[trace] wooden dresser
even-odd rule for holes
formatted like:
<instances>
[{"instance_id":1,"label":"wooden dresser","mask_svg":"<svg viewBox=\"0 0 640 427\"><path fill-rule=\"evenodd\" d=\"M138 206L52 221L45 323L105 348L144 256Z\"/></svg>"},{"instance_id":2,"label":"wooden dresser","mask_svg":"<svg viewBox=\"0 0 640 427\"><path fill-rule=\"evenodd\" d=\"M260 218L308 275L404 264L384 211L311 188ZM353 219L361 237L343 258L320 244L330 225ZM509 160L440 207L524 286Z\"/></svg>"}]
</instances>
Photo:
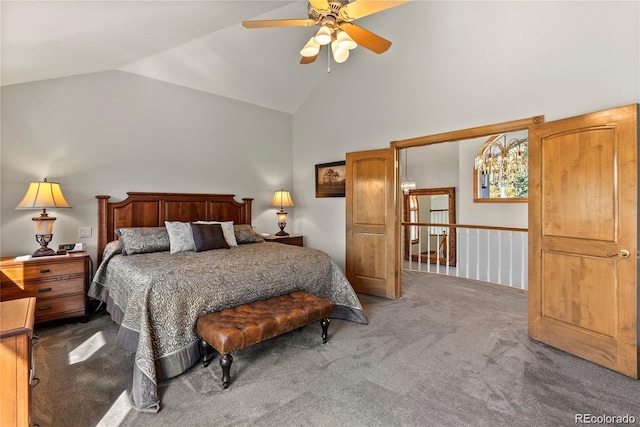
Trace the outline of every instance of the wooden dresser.
<instances>
[{"instance_id":1,"label":"wooden dresser","mask_svg":"<svg viewBox=\"0 0 640 427\"><path fill-rule=\"evenodd\" d=\"M0 426L32 426L32 403L31 382L33 378L33 360L32 341L36 301L34 297L0 302L0 388L2 392L0 399Z\"/></svg>"},{"instance_id":2,"label":"wooden dresser","mask_svg":"<svg viewBox=\"0 0 640 427\"><path fill-rule=\"evenodd\" d=\"M83 316L87 319L87 293L91 266L89 255L84 252L77 252L62 256L58 256L34 258L26 261L16 261L14 257L0 259L0 300L4 301L30 297L37 297L35 319L36 323L59 319Z\"/></svg>"}]
</instances>

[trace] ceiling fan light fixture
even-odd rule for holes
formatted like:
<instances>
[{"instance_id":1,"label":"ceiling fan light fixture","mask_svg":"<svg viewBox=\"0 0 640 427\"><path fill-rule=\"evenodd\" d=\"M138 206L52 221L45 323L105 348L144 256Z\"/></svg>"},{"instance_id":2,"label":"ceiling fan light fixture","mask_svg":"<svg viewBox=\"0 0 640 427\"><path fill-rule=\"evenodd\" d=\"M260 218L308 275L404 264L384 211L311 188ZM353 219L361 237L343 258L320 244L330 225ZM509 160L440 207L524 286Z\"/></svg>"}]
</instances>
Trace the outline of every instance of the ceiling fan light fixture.
<instances>
[{"instance_id":1,"label":"ceiling fan light fixture","mask_svg":"<svg viewBox=\"0 0 640 427\"><path fill-rule=\"evenodd\" d=\"M303 27L318 26L319 28L313 38L314 43L320 47L317 49L309 43L300 51L302 58L299 64L310 64L314 62L323 46L328 45L334 40L338 40L340 45L332 48L336 62L343 62L349 57L349 51L359 46L378 54L385 52L391 47L391 42L353 23L356 20L388 9L407 2L411 0L308 0L307 18L299 19L277 19L242 21L245 28L290 27ZM327 60L331 60L331 54L327 48Z\"/></svg>"},{"instance_id":2,"label":"ceiling fan light fixture","mask_svg":"<svg viewBox=\"0 0 640 427\"><path fill-rule=\"evenodd\" d=\"M331 47L333 54L334 59L336 63L342 63L346 61L348 59L349 55L349 50L345 48L340 47L339 44L338 40L334 40L331 44Z\"/></svg>"},{"instance_id":3,"label":"ceiling fan light fixture","mask_svg":"<svg viewBox=\"0 0 640 427\"><path fill-rule=\"evenodd\" d=\"M342 31L338 31L336 40L337 39L339 47L342 48L346 49L351 50L357 47L358 46L356 42L344 31L340 30Z\"/></svg>"},{"instance_id":4,"label":"ceiling fan light fixture","mask_svg":"<svg viewBox=\"0 0 640 427\"><path fill-rule=\"evenodd\" d=\"M326 45L330 43L331 41L331 30L326 26L322 26L313 38L314 42L318 44L319 45Z\"/></svg>"},{"instance_id":5,"label":"ceiling fan light fixture","mask_svg":"<svg viewBox=\"0 0 640 427\"><path fill-rule=\"evenodd\" d=\"M312 57L318 55L320 49L320 45L314 41L314 37L311 37L307 43L305 45L300 52L300 54L304 57Z\"/></svg>"}]
</instances>

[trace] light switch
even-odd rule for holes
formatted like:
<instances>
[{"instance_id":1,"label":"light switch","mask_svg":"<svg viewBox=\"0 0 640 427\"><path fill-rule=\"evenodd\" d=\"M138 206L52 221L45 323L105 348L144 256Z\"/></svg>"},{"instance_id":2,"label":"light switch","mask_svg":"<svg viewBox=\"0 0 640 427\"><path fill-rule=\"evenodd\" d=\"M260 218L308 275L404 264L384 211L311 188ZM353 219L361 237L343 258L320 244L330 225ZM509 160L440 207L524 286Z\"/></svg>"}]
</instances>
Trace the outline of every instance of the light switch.
<instances>
[{"instance_id":1,"label":"light switch","mask_svg":"<svg viewBox=\"0 0 640 427\"><path fill-rule=\"evenodd\" d=\"M78 237L83 238L87 238L91 237L92 233L92 228L90 227L79 227Z\"/></svg>"}]
</instances>

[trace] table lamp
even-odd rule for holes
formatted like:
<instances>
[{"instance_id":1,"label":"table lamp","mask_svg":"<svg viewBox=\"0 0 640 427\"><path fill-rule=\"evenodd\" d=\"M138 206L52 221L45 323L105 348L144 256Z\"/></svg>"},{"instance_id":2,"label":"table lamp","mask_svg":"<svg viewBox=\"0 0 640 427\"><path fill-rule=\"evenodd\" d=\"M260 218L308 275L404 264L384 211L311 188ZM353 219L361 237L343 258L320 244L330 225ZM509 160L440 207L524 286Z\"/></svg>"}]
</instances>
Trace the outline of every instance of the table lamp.
<instances>
[{"instance_id":1,"label":"table lamp","mask_svg":"<svg viewBox=\"0 0 640 427\"><path fill-rule=\"evenodd\" d=\"M286 225L286 221L287 213L282 207L294 207L289 191L279 190L281 191L276 191L271 202L271 206L280 206L280 211L277 212L278 224L280 231L275 234L277 236L288 236L289 234L284 231Z\"/></svg>"},{"instance_id":2,"label":"table lamp","mask_svg":"<svg viewBox=\"0 0 640 427\"><path fill-rule=\"evenodd\" d=\"M47 246L52 239L53 222L57 219L54 217L50 217L46 211L47 208L64 209L71 208L63 196L59 183L49 182L45 178L43 182L31 182L23 199L15 209L42 209L40 216L32 218L36 225L36 231L35 235L37 243L41 246L31 256L38 257L56 255L56 251Z\"/></svg>"}]
</instances>

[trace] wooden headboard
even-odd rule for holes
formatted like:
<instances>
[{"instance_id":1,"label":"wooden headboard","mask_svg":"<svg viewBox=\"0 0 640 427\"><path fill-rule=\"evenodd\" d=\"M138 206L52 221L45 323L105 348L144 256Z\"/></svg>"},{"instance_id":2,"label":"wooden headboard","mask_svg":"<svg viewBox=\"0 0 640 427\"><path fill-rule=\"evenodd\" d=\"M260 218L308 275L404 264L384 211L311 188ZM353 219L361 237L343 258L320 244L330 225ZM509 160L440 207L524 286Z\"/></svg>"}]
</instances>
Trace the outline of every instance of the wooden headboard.
<instances>
[{"instance_id":1,"label":"wooden headboard","mask_svg":"<svg viewBox=\"0 0 640 427\"><path fill-rule=\"evenodd\" d=\"M251 208L252 198L243 198L243 204L234 200L234 195L224 194L154 193L150 192L127 192L128 196L125 200L118 202L109 202L110 196L106 195L95 196L98 200L98 264L102 259L102 254L107 243L116 239L115 230L119 228L132 227L151 227L164 226L164 221L232 221L236 224L251 224L252 216Z\"/></svg>"}]
</instances>

